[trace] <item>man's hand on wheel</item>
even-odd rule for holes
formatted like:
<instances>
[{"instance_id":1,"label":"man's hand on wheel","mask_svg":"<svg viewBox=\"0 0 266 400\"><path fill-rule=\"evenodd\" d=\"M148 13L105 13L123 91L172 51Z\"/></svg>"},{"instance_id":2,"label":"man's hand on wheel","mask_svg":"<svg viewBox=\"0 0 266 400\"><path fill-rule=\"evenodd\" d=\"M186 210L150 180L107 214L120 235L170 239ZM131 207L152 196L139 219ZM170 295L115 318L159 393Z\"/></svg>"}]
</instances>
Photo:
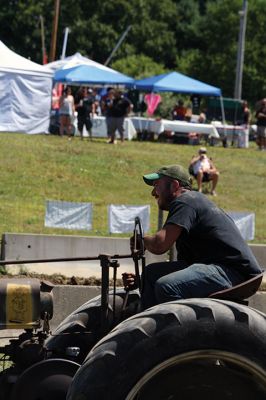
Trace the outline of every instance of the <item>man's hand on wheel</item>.
<instances>
[{"instance_id":1,"label":"man's hand on wheel","mask_svg":"<svg viewBox=\"0 0 266 400\"><path fill-rule=\"evenodd\" d=\"M136 281L136 275L132 273L123 273L122 275L122 279L125 290L133 290L139 287Z\"/></svg>"}]
</instances>

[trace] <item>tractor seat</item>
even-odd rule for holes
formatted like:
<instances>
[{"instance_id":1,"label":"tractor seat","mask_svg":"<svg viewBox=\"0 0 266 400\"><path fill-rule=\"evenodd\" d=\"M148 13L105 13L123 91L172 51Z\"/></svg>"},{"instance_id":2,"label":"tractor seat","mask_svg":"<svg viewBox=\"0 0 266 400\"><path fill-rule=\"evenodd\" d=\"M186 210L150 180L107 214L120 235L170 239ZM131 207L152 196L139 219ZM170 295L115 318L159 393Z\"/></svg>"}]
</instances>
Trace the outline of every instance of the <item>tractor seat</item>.
<instances>
[{"instance_id":1,"label":"tractor seat","mask_svg":"<svg viewBox=\"0 0 266 400\"><path fill-rule=\"evenodd\" d=\"M244 300L250 297L256 293L260 286L263 278L263 273L260 274L242 283L227 289L216 292L208 296L210 298L218 299L227 300L233 301L245 304L247 304L248 303Z\"/></svg>"}]
</instances>

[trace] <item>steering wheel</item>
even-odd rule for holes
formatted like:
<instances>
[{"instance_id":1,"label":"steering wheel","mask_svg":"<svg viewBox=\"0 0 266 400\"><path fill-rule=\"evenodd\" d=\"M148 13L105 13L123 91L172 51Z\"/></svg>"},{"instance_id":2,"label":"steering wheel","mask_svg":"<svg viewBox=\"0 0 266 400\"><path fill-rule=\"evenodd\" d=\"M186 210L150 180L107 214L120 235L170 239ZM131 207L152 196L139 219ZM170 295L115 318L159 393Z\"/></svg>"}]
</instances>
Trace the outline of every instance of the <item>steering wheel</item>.
<instances>
[{"instance_id":1,"label":"steering wheel","mask_svg":"<svg viewBox=\"0 0 266 400\"><path fill-rule=\"evenodd\" d=\"M144 239L143 232L141 222L138 216L135 219L135 224L134 228L133 235L130 241L131 245L131 255L133 259L135 268L135 277L133 278L131 273L124 273L126 281L129 277L132 282L128 285L128 283L125 283L125 288L127 295L125 298L125 305L127 301L128 292L135 289L139 288L141 293L141 277L139 269L139 261L141 260L142 263L141 267L143 272L145 265L145 259L144 252L145 254Z\"/></svg>"},{"instance_id":2,"label":"steering wheel","mask_svg":"<svg viewBox=\"0 0 266 400\"><path fill-rule=\"evenodd\" d=\"M134 243L132 251L132 255L135 267L135 283L138 288L139 286L140 292L141 290L141 278L139 270L139 260L143 261L142 262L142 272L145 266L145 259L144 252L145 254L144 239L142 225L139 217L135 217L135 225L133 233L133 241ZM140 245L140 248L138 248L138 245Z\"/></svg>"},{"instance_id":3,"label":"steering wheel","mask_svg":"<svg viewBox=\"0 0 266 400\"><path fill-rule=\"evenodd\" d=\"M144 256L145 251L144 242L144 238L142 226L139 216L135 217L135 224L133 234L134 246L132 252L132 254L133 258L136 254L138 256L138 260L139 259ZM141 245L140 246L140 248L137 248L137 244Z\"/></svg>"}]
</instances>

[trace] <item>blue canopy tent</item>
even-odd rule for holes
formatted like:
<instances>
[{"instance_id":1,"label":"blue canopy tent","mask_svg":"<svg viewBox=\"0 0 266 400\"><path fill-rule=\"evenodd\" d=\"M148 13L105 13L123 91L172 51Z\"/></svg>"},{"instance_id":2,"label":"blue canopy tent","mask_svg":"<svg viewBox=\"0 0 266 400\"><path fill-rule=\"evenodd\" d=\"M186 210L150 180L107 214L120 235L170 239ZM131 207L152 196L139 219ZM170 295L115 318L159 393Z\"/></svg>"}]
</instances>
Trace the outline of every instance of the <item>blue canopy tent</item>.
<instances>
[{"instance_id":1,"label":"blue canopy tent","mask_svg":"<svg viewBox=\"0 0 266 400\"><path fill-rule=\"evenodd\" d=\"M139 90L147 90L156 92L163 91L167 91L183 93L191 93L195 94L204 95L221 96L221 89L209 85L176 72L171 72L164 74L155 76L135 81L136 88Z\"/></svg>"},{"instance_id":2,"label":"blue canopy tent","mask_svg":"<svg viewBox=\"0 0 266 400\"><path fill-rule=\"evenodd\" d=\"M182 74L177 72L170 72L168 73L159 75L135 81L135 85L136 89L145 91L160 92L172 92L185 93L196 94L206 96L211 96L220 97L223 119L224 121L224 114L222 97L222 93L220 89L197 80L193 79Z\"/></svg>"},{"instance_id":3,"label":"blue canopy tent","mask_svg":"<svg viewBox=\"0 0 266 400\"><path fill-rule=\"evenodd\" d=\"M75 85L76 84L118 84L128 86L133 86L135 82L133 78L123 74L116 71L110 71L97 67L83 64L85 65L78 65L71 68L58 70L55 72L54 79L55 82L67 83Z\"/></svg>"}]
</instances>

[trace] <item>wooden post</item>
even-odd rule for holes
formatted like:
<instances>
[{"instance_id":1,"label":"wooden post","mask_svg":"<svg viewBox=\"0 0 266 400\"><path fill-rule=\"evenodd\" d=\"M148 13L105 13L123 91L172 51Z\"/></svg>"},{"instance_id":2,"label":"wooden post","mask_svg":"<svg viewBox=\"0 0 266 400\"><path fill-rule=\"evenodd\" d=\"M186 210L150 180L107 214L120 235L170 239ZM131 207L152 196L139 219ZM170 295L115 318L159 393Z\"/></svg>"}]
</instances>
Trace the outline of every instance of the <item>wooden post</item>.
<instances>
[{"instance_id":1,"label":"wooden post","mask_svg":"<svg viewBox=\"0 0 266 400\"><path fill-rule=\"evenodd\" d=\"M41 33L42 50L42 62L43 64L47 64L47 57L45 43L44 25L44 23L43 17L41 14L40 17Z\"/></svg>"},{"instance_id":2,"label":"wooden post","mask_svg":"<svg viewBox=\"0 0 266 400\"><path fill-rule=\"evenodd\" d=\"M58 27L59 12L60 6L60 0L55 0L55 6L54 17L52 35L51 41L50 56L49 58L50 62L51 62L55 60L56 50L57 35Z\"/></svg>"}]
</instances>

